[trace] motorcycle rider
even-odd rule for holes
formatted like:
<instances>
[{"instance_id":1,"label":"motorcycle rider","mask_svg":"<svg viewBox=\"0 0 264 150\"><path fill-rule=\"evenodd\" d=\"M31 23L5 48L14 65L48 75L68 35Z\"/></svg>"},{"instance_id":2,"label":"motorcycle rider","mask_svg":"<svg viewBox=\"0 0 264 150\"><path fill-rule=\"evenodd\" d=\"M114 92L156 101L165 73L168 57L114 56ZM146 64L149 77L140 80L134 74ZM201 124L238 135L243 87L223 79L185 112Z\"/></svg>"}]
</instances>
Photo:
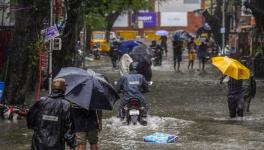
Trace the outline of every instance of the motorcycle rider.
<instances>
[{"instance_id":1,"label":"motorcycle rider","mask_svg":"<svg viewBox=\"0 0 264 150\"><path fill-rule=\"evenodd\" d=\"M115 39L113 39L113 44L112 42L111 48L109 54L110 55L113 67L114 68L118 67L117 66L118 54L118 49L121 43L119 42Z\"/></svg>"},{"instance_id":2,"label":"motorcycle rider","mask_svg":"<svg viewBox=\"0 0 264 150\"><path fill-rule=\"evenodd\" d=\"M123 100L120 104L119 109L119 116L121 119L122 121L125 117L124 106L128 103L130 98L136 98L139 100L140 100L141 105L145 108L143 113L142 116L143 117L147 117L147 105L146 105L144 97L142 93L150 92L149 91L148 87L148 83L146 80L143 75L139 74L137 70L138 70L138 62L132 62L129 67L130 72L121 77L117 84L117 90L118 92L122 92L124 96Z\"/></svg>"},{"instance_id":3,"label":"motorcycle rider","mask_svg":"<svg viewBox=\"0 0 264 150\"><path fill-rule=\"evenodd\" d=\"M100 50L100 44L98 41L94 46L93 44L92 52L94 56L95 59L100 59L101 55L100 54L99 48Z\"/></svg>"},{"instance_id":4,"label":"motorcycle rider","mask_svg":"<svg viewBox=\"0 0 264 150\"><path fill-rule=\"evenodd\" d=\"M155 65L162 65L162 57L163 51L162 47L158 44L157 43L156 39L155 41L154 39L149 47L153 50L155 50L153 52L155 59Z\"/></svg>"},{"instance_id":5,"label":"motorcycle rider","mask_svg":"<svg viewBox=\"0 0 264 150\"><path fill-rule=\"evenodd\" d=\"M31 150L65 150L65 141L70 148L76 148L76 142L72 118L70 111L71 106L69 102L64 99L64 93L66 89L66 84L63 78L53 79L52 88L52 93L48 97L42 98L33 105L29 111L27 115L27 124L28 128L34 130L32 142Z\"/></svg>"}]
</instances>

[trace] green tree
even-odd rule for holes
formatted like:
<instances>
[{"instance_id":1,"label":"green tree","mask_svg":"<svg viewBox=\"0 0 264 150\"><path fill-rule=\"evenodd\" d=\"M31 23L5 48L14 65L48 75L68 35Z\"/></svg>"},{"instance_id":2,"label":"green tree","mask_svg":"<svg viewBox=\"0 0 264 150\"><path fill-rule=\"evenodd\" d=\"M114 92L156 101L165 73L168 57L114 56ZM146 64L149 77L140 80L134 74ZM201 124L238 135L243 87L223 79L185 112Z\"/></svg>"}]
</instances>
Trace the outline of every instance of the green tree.
<instances>
[{"instance_id":1,"label":"green tree","mask_svg":"<svg viewBox=\"0 0 264 150\"><path fill-rule=\"evenodd\" d=\"M62 39L62 50L60 51L54 51L53 54L54 59L53 68L53 74L56 75L62 67L70 66L74 66L74 58L76 54L76 50L75 46L79 36L79 33L83 25L83 20L82 15L83 17L83 12L82 8L83 2L82 0L66 0L64 1L66 8L66 13L67 15L66 24L61 37Z\"/></svg>"},{"instance_id":2,"label":"green tree","mask_svg":"<svg viewBox=\"0 0 264 150\"><path fill-rule=\"evenodd\" d=\"M110 30L111 32L114 23L118 17L118 16L130 11L131 12L136 12L139 10L144 10L148 8L149 6L149 0L102 0L102 4L98 11L104 18L105 16L106 26L106 34L107 40L109 40Z\"/></svg>"}]
</instances>

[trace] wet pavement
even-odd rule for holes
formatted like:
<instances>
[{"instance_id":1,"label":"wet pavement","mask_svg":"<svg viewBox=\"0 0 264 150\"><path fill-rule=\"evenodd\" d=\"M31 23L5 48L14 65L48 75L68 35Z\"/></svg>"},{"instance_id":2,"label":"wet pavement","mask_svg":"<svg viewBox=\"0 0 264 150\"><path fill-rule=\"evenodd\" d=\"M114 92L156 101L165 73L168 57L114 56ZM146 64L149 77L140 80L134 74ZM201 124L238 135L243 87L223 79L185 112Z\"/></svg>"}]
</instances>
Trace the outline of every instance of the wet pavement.
<instances>
[{"instance_id":1,"label":"wet pavement","mask_svg":"<svg viewBox=\"0 0 264 150\"><path fill-rule=\"evenodd\" d=\"M115 105L115 111L106 111L104 114L103 129L100 135L100 149L105 150L162 150L160 149L169 150L181 149L186 150L262 150L264 146L264 98L264 94L263 83L259 81L256 98L252 100L251 112L246 114L242 120L241 118L230 120L228 117L228 112L225 92L227 86L219 84L220 74L211 65L207 65L207 72L200 72L196 70L188 71L186 65L187 61L185 59L182 67L181 72L174 72L172 68L172 63L170 55L164 62L162 67L153 67L153 80L154 84L150 87L151 92L146 94L146 100L150 107L150 113L147 126L135 125L137 126L129 125L131 126L124 125L115 117L118 104ZM0 121L1 134L0 135L0 150L28 150L30 146L31 135L31 131L26 129L26 125L24 119L17 122ZM144 143L143 137L156 132L161 132L178 135L178 141L171 144L162 144L164 145ZM99 72L106 74L112 83L119 78L118 70L112 69L108 59L106 56L101 61L89 62L89 68L95 69Z\"/></svg>"}]
</instances>

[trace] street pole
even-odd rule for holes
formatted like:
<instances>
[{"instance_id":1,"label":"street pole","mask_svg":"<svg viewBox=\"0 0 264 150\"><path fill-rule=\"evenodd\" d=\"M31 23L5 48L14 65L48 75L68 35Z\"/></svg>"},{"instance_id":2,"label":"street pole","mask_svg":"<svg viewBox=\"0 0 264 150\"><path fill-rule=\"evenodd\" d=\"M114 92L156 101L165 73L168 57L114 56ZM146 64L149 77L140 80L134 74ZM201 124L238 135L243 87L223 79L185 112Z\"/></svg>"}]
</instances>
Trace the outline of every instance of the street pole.
<instances>
[{"instance_id":1,"label":"street pole","mask_svg":"<svg viewBox=\"0 0 264 150\"><path fill-rule=\"evenodd\" d=\"M82 59L83 63L83 68L85 68L85 61L86 53L86 49L87 45L86 47L87 41L87 36L86 38L87 34L86 24L84 25L83 38L83 61Z\"/></svg>"},{"instance_id":2,"label":"street pole","mask_svg":"<svg viewBox=\"0 0 264 150\"><path fill-rule=\"evenodd\" d=\"M158 0L158 14L160 11L160 0Z\"/></svg>"},{"instance_id":3,"label":"street pole","mask_svg":"<svg viewBox=\"0 0 264 150\"><path fill-rule=\"evenodd\" d=\"M223 6L222 11L222 54L225 55L225 0L223 0L223 4L222 8Z\"/></svg>"},{"instance_id":4,"label":"street pole","mask_svg":"<svg viewBox=\"0 0 264 150\"><path fill-rule=\"evenodd\" d=\"M210 8L211 11L211 15L213 15L213 0L211 0L210 3L211 7L210 5L211 9Z\"/></svg>"},{"instance_id":5,"label":"street pole","mask_svg":"<svg viewBox=\"0 0 264 150\"><path fill-rule=\"evenodd\" d=\"M52 82L52 46L53 40L50 40L49 45L49 53L48 57L49 63L49 72L48 70L49 74L49 94L51 94ZM50 0L50 27L53 26L53 0Z\"/></svg>"}]
</instances>

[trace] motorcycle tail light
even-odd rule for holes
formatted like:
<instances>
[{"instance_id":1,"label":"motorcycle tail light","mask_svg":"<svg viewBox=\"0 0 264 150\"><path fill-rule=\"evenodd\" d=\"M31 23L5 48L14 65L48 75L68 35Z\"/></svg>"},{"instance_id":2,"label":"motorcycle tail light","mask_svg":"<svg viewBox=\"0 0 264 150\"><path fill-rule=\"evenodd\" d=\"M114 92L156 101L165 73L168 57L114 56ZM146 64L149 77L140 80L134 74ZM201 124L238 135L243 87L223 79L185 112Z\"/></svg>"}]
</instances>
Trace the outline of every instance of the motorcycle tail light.
<instances>
[{"instance_id":1,"label":"motorcycle tail light","mask_svg":"<svg viewBox=\"0 0 264 150\"><path fill-rule=\"evenodd\" d=\"M139 103L138 100L131 100L130 103L131 106L135 108L139 107Z\"/></svg>"}]
</instances>

